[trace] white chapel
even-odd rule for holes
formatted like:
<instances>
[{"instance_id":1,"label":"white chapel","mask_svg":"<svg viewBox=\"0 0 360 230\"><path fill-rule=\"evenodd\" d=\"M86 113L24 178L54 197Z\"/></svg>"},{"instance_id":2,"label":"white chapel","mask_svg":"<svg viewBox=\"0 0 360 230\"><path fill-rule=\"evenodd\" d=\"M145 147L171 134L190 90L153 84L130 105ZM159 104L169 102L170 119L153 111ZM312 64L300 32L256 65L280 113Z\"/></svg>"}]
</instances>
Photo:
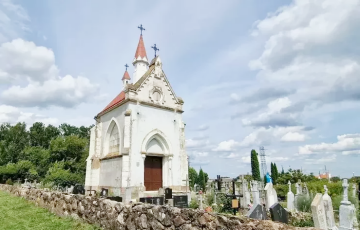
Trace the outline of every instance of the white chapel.
<instances>
[{"instance_id":1,"label":"white chapel","mask_svg":"<svg viewBox=\"0 0 360 230\"><path fill-rule=\"evenodd\" d=\"M125 188L132 188L132 191L141 191L145 192L157 191L161 188L171 187L174 193L180 193L188 191L186 180L188 171L188 159L185 148L185 137L184 132L185 124L182 119L182 112L183 100L175 94L162 68L162 62L159 56L155 56L149 63L142 35L141 34L132 64L134 68L132 79L126 68L122 79L123 87L119 87L119 94L100 112L95 117L96 123L91 132L89 155L87 159L85 187L86 191L95 190L99 191L104 188L114 192L119 191L120 196L124 195Z\"/></svg>"}]
</instances>

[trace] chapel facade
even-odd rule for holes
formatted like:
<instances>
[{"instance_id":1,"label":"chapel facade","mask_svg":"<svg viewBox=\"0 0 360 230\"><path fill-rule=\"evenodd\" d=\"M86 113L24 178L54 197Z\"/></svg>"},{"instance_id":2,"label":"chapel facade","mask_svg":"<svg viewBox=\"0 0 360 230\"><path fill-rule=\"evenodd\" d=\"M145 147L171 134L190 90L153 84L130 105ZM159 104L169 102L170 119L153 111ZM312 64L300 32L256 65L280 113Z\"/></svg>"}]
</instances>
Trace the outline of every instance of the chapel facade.
<instances>
[{"instance_id":1,"label":"chapel facade","mask_svg":"<svg viewBox=\"0 0 360 230\"><path fill-rule=\"evenodd\" d=\"M141 34L132 64L134 68L132 79L126 68L122 79L124 88L119 88L120 93L99 113L95 117L96 124L91 130L89 153L87 160L85 187L86 191L95 190L100 191L104 188L123 195L126 188L132 188L133 193L137 191L152 192L169 186L176 193L188 192L188 187L186 182L188 170L188 159L185 148L185 124L182 119L184 101L175 94L162 68L162 61L158 55L149 62L142 35Z\"/></svg>"}]
</instances>

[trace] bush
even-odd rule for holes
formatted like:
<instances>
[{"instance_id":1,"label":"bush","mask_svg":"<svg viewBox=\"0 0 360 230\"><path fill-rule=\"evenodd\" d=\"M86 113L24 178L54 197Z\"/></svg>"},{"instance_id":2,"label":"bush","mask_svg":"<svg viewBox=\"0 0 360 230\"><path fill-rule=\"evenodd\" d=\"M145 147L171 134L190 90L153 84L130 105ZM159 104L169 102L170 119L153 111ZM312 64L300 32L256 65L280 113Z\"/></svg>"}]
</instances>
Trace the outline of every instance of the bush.
<instances>
[{"instance_id":1,"label":"bush","mask_svg":"<svg viewBox=\"0 0 360 230\"><path fill-rule=\"evenodd\" d=\"M13 182L10 178L6 180L6 184L11 185L13 185Z\"/></svg>"},{"instance_id":2,"label":"bush","mask_svg":"<svg viewBox=\"0 0 360 230\"><path fill-rule=\"evenodd\" d=\"M78 174L74 173L71 173L70 170L66 170L64 169L65 165L64 162L55 162L53 166L49 168L48 172L45 177L44 182L47 183L53 183L54 186L59 186L64 187L73 185L78 184L82 184L82 176Z\"/></svg>"},{"instance_id":3,"label":"bush","mask_svg":"<svg viewBox=\"0 0 360 230\"><path fill-rule=\"evenodd\" d=\"M197 199L193 199L190 201L189 208L195 209L199 208L199 205L197 201L195 200Z\"/></svg>"},{"instance_id":4,"label":"bush","mask_svg":"<svg viewBox=\"0 0 360 230\"><path fill-rule=\"evenodd\" d=\"M303 196L300 196L297 200L297 210L303 212L311 212L311 204L313 199L314 198L310 196L308 197L301 195Z\"/></svg>"}]
</instances>

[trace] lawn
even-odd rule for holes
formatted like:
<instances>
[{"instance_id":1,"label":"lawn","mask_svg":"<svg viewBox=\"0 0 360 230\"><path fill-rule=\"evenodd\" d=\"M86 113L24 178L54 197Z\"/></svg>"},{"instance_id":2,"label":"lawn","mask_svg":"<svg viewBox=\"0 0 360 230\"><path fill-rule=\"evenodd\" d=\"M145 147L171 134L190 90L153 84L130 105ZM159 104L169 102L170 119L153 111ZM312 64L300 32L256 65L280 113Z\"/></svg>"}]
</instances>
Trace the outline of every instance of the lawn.
<instances>
[{"instance_id":1,"label":"lawn","mask_svg":"<svg viewBox=\"0 0 360 230\"><path fill-rule=\"evenodd\" d=\"M19 197L14 196L0 190L0 229L9 230L20 230L18 229L30 230L34 229L39 230L54 230L52 229L61 230L70 230L72 229L77 230L100 229L96 227L88 224L87 224L68 218L61 218L51 213L47 210L43 208L37 207L32 203L26 200Z\"/></svg>"}]
</instances>

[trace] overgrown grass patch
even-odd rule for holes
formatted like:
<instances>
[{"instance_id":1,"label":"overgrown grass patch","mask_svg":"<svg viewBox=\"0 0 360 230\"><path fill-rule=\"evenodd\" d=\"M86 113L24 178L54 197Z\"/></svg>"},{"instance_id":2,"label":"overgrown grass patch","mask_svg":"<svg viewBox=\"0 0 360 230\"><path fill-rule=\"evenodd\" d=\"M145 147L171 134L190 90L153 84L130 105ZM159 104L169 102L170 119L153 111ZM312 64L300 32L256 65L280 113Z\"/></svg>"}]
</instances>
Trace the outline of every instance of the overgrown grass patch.
<instances>
[{"instance_id":1,"label":"overgrown grass patch","mask_svg":"<svg viewBox=\"0 0 360 230\"><path fill-rule=\"evenodd\" d=\"M47 210L43 208L37 207L33 204L23 198L13 196L0 190L0 229L13 230L23 229L32 230L46 230L50 229L63 230L68 230L72 229L77 230L82 230L99 229L98 227L91 225L79 222L70 218L62 218L55 215L51 213Z\"/></svg>"}]
</instances>

